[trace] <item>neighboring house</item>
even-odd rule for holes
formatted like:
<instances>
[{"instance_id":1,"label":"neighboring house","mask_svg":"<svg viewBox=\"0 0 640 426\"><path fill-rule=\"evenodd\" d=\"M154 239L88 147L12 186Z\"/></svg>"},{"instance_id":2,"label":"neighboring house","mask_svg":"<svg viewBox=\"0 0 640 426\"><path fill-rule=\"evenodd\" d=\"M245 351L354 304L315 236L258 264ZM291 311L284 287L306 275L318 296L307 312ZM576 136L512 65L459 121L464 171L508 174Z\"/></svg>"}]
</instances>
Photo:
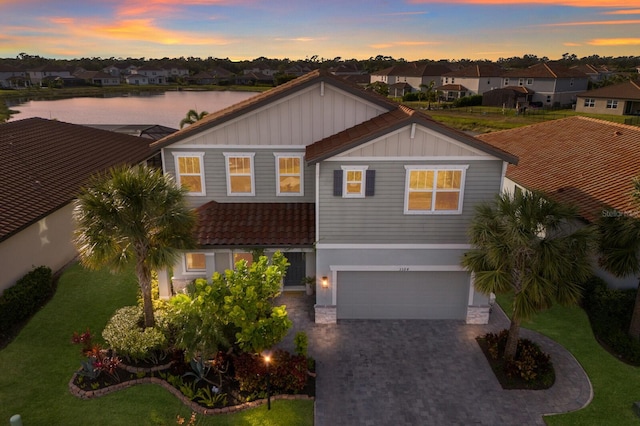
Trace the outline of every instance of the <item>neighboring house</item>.
<instances>
[{"instance_id":1,"label":"neighboring house","mask_svg":"<svg viewBox=\"0 0 640 426\"><path fill-rule=\"evenodd\" d=\"M577 99L577 95L588 88L589 77L583 72L576 69L571 69L554 62L542 62L524 69L514 69L503 72L503 79L501 87L524 87L531 93L531 97L530 101L537 102L541 102L544 107L565 107L574 105Z\"/></svg>"},{"instance_id":2,"label":"neighboring house","mask_svg":"<svg viewBox=\"0 0 640 426\"><path fill-rule=\"evenodd\" d=\"M428 86L432 80L435 86L439 86L443 75L452 72L449 66L439 63L429 63L425 64L415 63L408 63L394 66L371 74L370 79L370 83L381 82L385 83L391 87L397 84L402 85L408 85L413 92L421 91L423 85ZM394 96L390 92L390 96Z\"/></svg>"},{"instance_id":3,"label":"neighboring house","mask_svg":"<svg viewBox=\"0 0 640 426\"><path fill-rule=\"evenodd\" d=\"M104 87L107 86L116 86L121 84L120 78L111 75L102 71L81 71L74 74L77 78L81 79L90 84Z\"/></svg>"},{"instance_id":4,"label":"neighboring house","mask_svg":"<svg viewBox=\"0 0 640 426\"><path fill-rule=\"evenodd\" d=\"M393 84L388 86L389 94L390 97L403 97L405 94L410 93L413 91L411 85L407 83L395 83Z\"/></svg>"},{"instance_id":5,"label":"neighboring house","mask_svg":"<svg viewBox=\"0 0 640 426\"><path fill-rule=\"evenodd\" d=\"M227 70L220 67L217 67L213 69L208 71L202 71L188 78L192 84L206 85L213 84L228 83L233 82L234 74Z\"/></svg>"},{"instance_id":6,"label":"neighboring house","mask_svg":"<svg viewBox=\"0 0 640 426\"><path fill-rule=\"evenodd\" d=\"M597 66L589 64L582 64L570 68L573 70L577 70L587 75L592 82L599 82L606 79L614 74L613 72L603 65Z\"/></svg>"},{"instance_id":7,"label":"neighboring house","mask_svg":"<svg viewBox=\"0 0 640 426\"><path fill-rule=\"evenodd\" d=\"M169 77L174 79L183 78L189 77L189 70L186 68L172 67L167 70L168 74Z\"/></svg>"},{"instance_id":8,"label":"neighboring house","mask_svg":"<svg viewBox=\"0 0 640 426\"><path fill-rule=\"evenodd\" d=\"M133 73L135 74L124 75L124 79L127 84L136 85L148 85L149 83L149 78L142 74Z\"/></svg>"},{"instance_id":9,"label":"neighboring house","mask_svg":"<svg viewBox=\"0 0 640 426\"><path fill-rule=\"evenodd\" d=\"M76 257L76 251L72 244L72 235L74 227L72 220L72 202L81 187L91 175L121 164L133 164L143 162L153 154L148 145L150 140L67 123L36 118L32 118L0 124L0 157L3 161L3 166L0 170L0 206L0 292L9 287L34 267L45 265L56 271L62 268Z\"/></svg>"},{"instance_id":10,"label":"neighboring house","mask_svg":"<svg viewBox=\"0 0 640 426\"><path fill-rule=\"evenodd\" d=\"M245 73L236 77L236 84L243 85L273 85L275 80L274 79L273 74L269 74L252 72Z\"/></svg>"},{"instance_id":11,"label":"neighboring house","mask_svg":"<svg viewBox=\"0 0 640 426\"><path fill-rule=\"evenodd\" d=\"M57 66L53 64L49 64L37 68L28 70L28 74L32 84L37 85L42 85L44 81L54 79L58 77L62 79L72 77L71 73L67 70Z\"/></svg>"},{"instance_id":12,"label":"neighboring house","mask_svg":"<svg viewBox=\"0 0 640 426\"><path fill-rule=\"evenodd\" d=\"M640 128L586 117L576 116L518 128L479 135L477 138L499 149L507 149L519 157L518 165L508 165L504 186L506 190L513 192L516 188L542 191L553 199L577 206L581 217L587 222L593 222L603 215L638 215L637 206L632 200L632 179L640 175ZM612 286L636 288L638 284L637 276L622 280L616 279L602 271L598 270L598 274L604 277Z\"/></svg>"},{"instance_id":13,"label":"neighboring house","mask_svg":"<svg viewBox=\"0 0 640 426\"><path fill-rule=\"evenodd\" d=\"M502 68L495 64L482 62L475 64L453 71L443 74L436 88L442 95L444 99L450 100L473 95L481 95L488 91L502 87L502 76L504 72Z\"/></svg>"},{"instance_id":14,"label":"neighboring house","mask_svg":"<svg viewBox=\"0 0 640 426\"><path fill-rule=\"evenodd\" d=\"M327 72L317 70L208 116L151 145L162 150L164 172L175 176L179 184L188 189L188 201L200 215L196 233L198 248L185 254L169 275L166 270L159 273L160 295L165 298L197 277L210 278L214 272L223 272L240 259L251 261L253 253L283 251L291 265L283 282L284 289L301 289L303 277L316 276L315 318L317 323L334 323L338 319L360 318L375 319L425 318L465 320L470 323L487 323L489 314L489 297L475 291L471 275L460 266L461 255L470 248L467 231L476 204L492 199L499 192L507 163L516 163L518 158L466 134L442 125L422 113L390 101Z\"/></svg>"},{"instance_id":15,"label":"neighboring house","mask_svg":"<svg viewBox=\"0 0 640 426\"><path fill-rule=\"evenodd\" d=\"M162 68L158 66L150 65L143 65L145 66L138 67L135 71L136 74L146 76L148 80L148 84L153 84L162 85L167 84L169 75L169 71Z\"/></svg>"},{"instance_id":16,"label":"neighboring house","mask_svg":"<svg viewBox=\"0 0 640 426\"><path fill-rule=\"evenodd\" d=\"M102 71L114 77L122 77L126 75L131 74L137 68L133 65L129 65L120 63L120 64L111 65L107 67L105 67Z\"/></svg>"},{"instance_id":17,"label":"neighboring house","mask_svg":"<svg viewBox=\"0 0 640 426\"><path fill-rule=\"evenodd\" d=\"M21 88L29 86L29 79L27 73L10 66L6 65L0 65L0 88Z\"/></svg>"},{"instance_id":18,"label":"neighboring house","mask_svg":"<svg viewBox=\"0 0 640 426\"><path fill-rule=\"evenodd\" d=\"M636 80L608 86L577 94L576 112L604 114L621 115L640 115L640 80Z\"/></svg>"}]
</instances>

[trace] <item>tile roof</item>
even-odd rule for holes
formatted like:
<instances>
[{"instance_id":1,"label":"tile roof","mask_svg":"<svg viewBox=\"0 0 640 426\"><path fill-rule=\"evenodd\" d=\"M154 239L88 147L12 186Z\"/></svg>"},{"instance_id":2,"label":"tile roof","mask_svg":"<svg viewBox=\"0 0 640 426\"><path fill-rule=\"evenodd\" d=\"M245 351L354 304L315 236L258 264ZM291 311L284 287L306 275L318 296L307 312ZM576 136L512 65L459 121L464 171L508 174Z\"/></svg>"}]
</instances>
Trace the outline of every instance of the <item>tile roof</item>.
<instances>
[{"instance_id":1,"label":"tile roof","mask_svg":"<svg viewBox=\"0 0 640 426\"><path fill-rule=\"evenodd\" d=\"M372 73L372 75L377 75L382 76L386 75L391 76L417 77L430 76L439 76L451 72L451 68L445 64L439 63L423 63L423 64L412 62L413 63L400 64Z\"/></svg>"},{"instance_id":2,"label":"tile roof","mask_svg":"<svg viewBox=\"0 0 640 426\"><path fill-rule=\"evenodd\" d=\"M315 203L219 203L215 201L211 201L195 209L198 215L198 223L195 233L198 244L202 249L208 246L225 247L279 247L283 246L312 247L315 240Z\"/></svg>"},{"instance_id":3,"label":"tile roof","mask_svg":"<svg viewBox=\"0 0 640 426\"><path fill-rule=\"evenodd\" d=\"M601 98L612 99L640 100L640 80L633 80L622 83L608 86L580 93L576 96L585 97Z\"/></svg>"},{"instance_id":4,"label":"tile roof","mask_svg":"<svg viewBox=\"0 0 640 426\"><path fill-rule=\"evenodd\" d=\"M436 87L437 90L448 91L456 91L460 92L464 91L468 91L468 90L465 86L458 84L447 84L440 86Z\"/></svg>"},{"instance_id":5,"label":"tile roof","mask_svg":"<svg viewBox=\"0 0 640 426\"><path fill-rule=\"evenodd\" d=\"M446 77L476 78L485 77L498 77L503 75L504 71L501 67L495 64L489 63L478 63L448 73L442 74Z\"/></svg>"},{"instance_id":6,"label":"tile roof","mask_svg":"<svg viewBox=\"0 0 640 426\"><path fill-rule=\"evenodd\" d=\"M212 128L232 119L252 111L321 81L325 81L340 88L391 110L396 107L396 103L372 91L365 91L360 87L324 70L316 70L257 95L206 116L195 123L157 142L153 146L157 148L162 148L207 129Z\"/></svg>"},{"instance_id":7,"label":"tile roof","mask_svg":"<svg viewBox=\"0 0 640 426\"><path fill-rule=\"evenodd\" d=\"M396 109L380 115L360 124L314 143L306 147L305 159L310 165L336 155L357 146L414 123L418 124L455 139L463 143L488 153L511 163L518 163L517 157L506 150L496 148L473 137L468 134L449 127L437 122L427 115L400 104Z\"/></svg>"},{"instance_id":8,"label":"tile roof","mask_svg":"<svg viewBox=\"0 0 640 426\"><path fill-rule=\"evenodd\" d=\"M575 68L569 68L554 62L542 62L523 69L512 69L505 72L504 77L540 78L548 78L552 79L563 78L587 78L588 76L583 72Z\"/></svg>"},{"instance_id":9,"label":"tile roof","mask_svg":"<svg viewBox=\"0 0 640 426\"><path fill-rule=\"evenodd\" d=\"M37 118L30 118L6 123L0 125L0 157L3 163L0 172L0 241L4 240L70 202L75 196L80 188L92 174L125 163L138 163L152 156L152 152L149 147L149 140L73 124Z\"/></svg>"},{"instance_id":10,"label":"tile roof","mask_svg":"<svg viewBox=\"0 0 640 426\"><path fill-rule=\"evenodd\" d=\"M577 206L583 218L593 222L601 213L604 207L627 212L634 207L631 201L632 178L640 175L640 128L589 118L576 116L513 129L480 135L476 137L496 147L515 153L520 159L518 166L508 165L506 176L523 187L542 191L554 198Z\"/></svg>"}]
</instances>

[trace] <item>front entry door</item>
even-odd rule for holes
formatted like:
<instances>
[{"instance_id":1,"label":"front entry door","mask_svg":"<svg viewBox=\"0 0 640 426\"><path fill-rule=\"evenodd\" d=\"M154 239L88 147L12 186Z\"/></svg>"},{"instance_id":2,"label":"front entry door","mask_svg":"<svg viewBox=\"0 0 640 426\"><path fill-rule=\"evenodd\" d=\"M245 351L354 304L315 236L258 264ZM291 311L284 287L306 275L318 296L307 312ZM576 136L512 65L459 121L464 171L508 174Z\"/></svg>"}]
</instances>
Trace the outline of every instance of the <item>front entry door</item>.
<instances>
[{"instance_id":1,"label":"front entry door","mask_svg":"<svg viewBox=\"0 0 640 426\"><path fill-rule=\"evenodd\" d=\"M284 254L290 264L287 270L284 280L284 287L299 286L304 285L303 281L302 281L305 276L306 271L305 264L305 254L302 252L289 252Z\"/></svg>"}]
</instances>

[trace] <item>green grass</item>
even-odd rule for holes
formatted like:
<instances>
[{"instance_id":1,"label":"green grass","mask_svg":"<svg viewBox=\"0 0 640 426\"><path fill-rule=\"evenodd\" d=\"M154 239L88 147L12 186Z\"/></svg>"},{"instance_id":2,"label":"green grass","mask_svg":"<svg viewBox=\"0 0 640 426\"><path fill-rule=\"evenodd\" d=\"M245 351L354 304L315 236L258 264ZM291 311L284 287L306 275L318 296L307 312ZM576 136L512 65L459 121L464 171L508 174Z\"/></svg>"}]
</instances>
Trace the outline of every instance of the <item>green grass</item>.
<instances>
[{"instance_id":1,"label":"green grass","mask_svg":"<svg viewBox=\"0 0 640 426\"><path fill-rule=\"evenodd\" d=\"M569 350L585 369L593 386L594 398L588 406L575 412L545 417L547 425L637 425L640 420L633 412L632 405L635 401L640 401L640 368L627 365L621 362L601 347L594 338L586 313L579 307L570 307L554 306L551 310L540 313L522 326L539 332L553 339ZM509 313L510 299L502 296L497 299L504 311Z\"/></svg>"},{"instance_id":2,"label":"green grass","mask_svg":"<svg viewBox=\"0 0 640 426\"><path fill-rule=\"evenodd\" d=\"M90 272L75 264L62 275L54 298L34 316L13 342L0 352L0 424L8 424L11 415L20 414L25 425L115 425L175 425L177 414L189 419L191 411L165 389L156 385L139 385L92 400L82 400L70 395L68 383L74 371L80 367L80 347L71 344L70 338L74 331L84 331L88 326L100 341L100 332L114 311L121 306L136 304L137 284L132 274L112 275L104 271ZM286 401L272 401L271 412L263 406L232 415L198 416L196 425L313 425L313 401Z\"/></svg>"}]
</instances>

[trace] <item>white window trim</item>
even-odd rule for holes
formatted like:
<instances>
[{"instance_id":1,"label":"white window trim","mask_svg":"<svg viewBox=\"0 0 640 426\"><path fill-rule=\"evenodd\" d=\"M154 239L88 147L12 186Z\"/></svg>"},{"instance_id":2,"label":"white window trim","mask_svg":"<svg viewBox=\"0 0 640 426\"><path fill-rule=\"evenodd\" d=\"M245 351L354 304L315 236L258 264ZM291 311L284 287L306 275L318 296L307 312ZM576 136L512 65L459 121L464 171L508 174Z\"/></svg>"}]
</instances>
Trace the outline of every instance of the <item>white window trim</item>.
<instances>
[{"instance_id":1,"label":"white window trim","mask_svg":"<svg viewBox=\"0 0 640 426\"><path fill-rule=\"evenodd\" d=\"M304 153L296 153L278 152L274 154L275 158L276 178L276 196L304 196ZM300 179L300 192L280 192L280 158L298 158L300 162L300 171L299 175Z\"/></svg>"},{"instance_id":2,"label":"white window trim","mask_svg":"<svg viewBox=\"0 0 640 426\"><path fill-rule=\"evenodd\" d=\"M227 196L255 196L255 153L239 152L224 152L223 154L225 158L225 169L227 184ZM229 164L229 158L250 158L250 170L251 188L251 192L245 193L233 193L231 190L231 178Z\"/></svg>"},{"instance_id":3,"label":"white window trim","mask_svg":"<svg viewBox=\"0 0 640 426\"><path fill-rule=\"evenodd\" d=\"M365 198L366 188L366 172L369 166L358 166L351 165L347 166L340 166L343 171L342 188L342 198ZM360 171L362 177L361 186L361 192L356 194L352 193L347 193L347 182L348 184L347 176L349 171Z\"/></svg>"},{"instance_id":4,"label":"white window trim","mask_svg":"<svg viewBox=\"0 0 640 426\"><path fill-rule=\"evenodd\" d=\"M404 214L409 215L442 215L461 214L463 207L464 192L466 177L466 170L468 169L469 165L405 165L406 174L405 181L404 208ZM451 171L461 171L461 180L458 204L458 210L409 210L408 206L409 202L409 194L410 172L414 170ZM436 191L435 189L431 197L435 197ZM434 176L434 185L437 180L437 176ZM435 206L434 201L431 206Z\"/></svg>"},{"instance_id":5,"label":"white window trim","mask_svg":"<svg viewBox=\"0 0 640 426\"><path fill-rule=\"evenodd\" d=\"M188 252L183 254L182 259L182 263L183 275L196 275L200 276L204 273L206 276L207 266L207 253L201 252ZM203 269L191 269L191 270L187 268L187 260L186 258L188 254L203 254L205 257L205 268Z\"/></svg>"},{"instance_id":6,"label":"white window trim","mask_svg":"<svg viewBox=\"0 0 640 426\"><path fill-rule=\"evenodd\" d=\"M204 162L203 158L206 152L173 152L174 159L175 173L176 182L178 187L182 187L179 166L179 159L185 157L198 157L200 165L201 191L199 192L188 192L187 195L194 196L206 196Z\"/></svg>"},{"instance_id":7,"label":"white window trim","mask_svg":"<svg viewBox=\"0 0 640 426\"><path fill-rule=\"evenodd\" d=\"M618 100L616 99L607 99L606 109L617 109L618 107Z\"/></svg>"}]
</instances>

